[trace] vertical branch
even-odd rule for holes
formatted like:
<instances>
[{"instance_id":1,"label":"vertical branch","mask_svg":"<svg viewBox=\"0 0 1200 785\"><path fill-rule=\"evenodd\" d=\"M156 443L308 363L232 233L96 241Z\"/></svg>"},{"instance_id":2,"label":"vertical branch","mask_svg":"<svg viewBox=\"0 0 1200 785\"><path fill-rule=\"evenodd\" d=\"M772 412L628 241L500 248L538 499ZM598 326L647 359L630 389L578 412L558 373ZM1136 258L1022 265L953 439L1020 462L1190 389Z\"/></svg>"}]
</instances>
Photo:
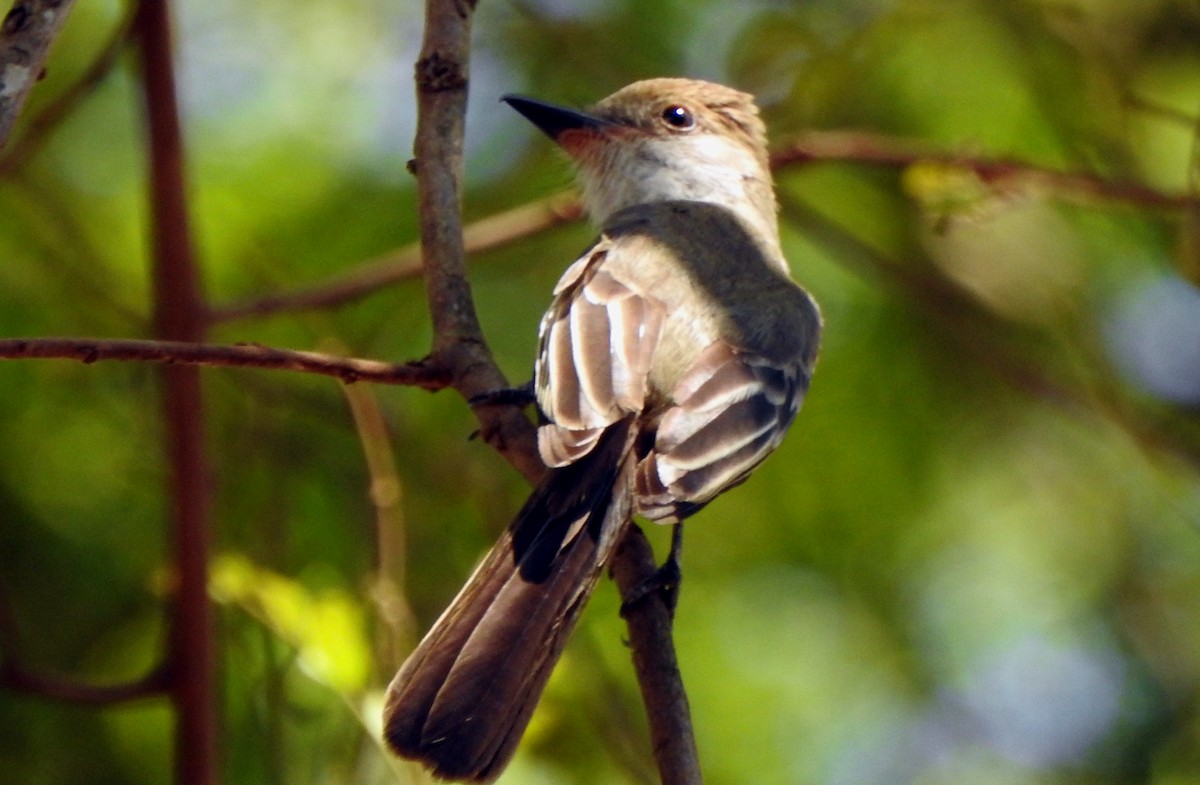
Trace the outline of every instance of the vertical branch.
<instances>
[{"instance_id":1,"label":"vertical branch","mask_svg":"<svg viewBox=\"0 0 1200 785\"><path fill-rule=\"evenodd\" d=\"M361 385L344 385L343 389L358 432L370 481L370 497L375 509L374 525L377 556L377 565L370 592L383 626L379 636L378 661L391 670L400 660L401 645L411 645L410 639L415 627L415 619L403 590L407 565L406 526L402 501L403 488L393 454L387 426L377 398L369 388Z\"/></svg>"},{"instance_id":2,"label":"vertical branch","mask_svg":"<svg viewBox=\"0 0 1200 785\"><path fill-rule=\"evenodd\" d=\"M674 648L672 612L660 592L648 592L625 606L621 614L626 620L632 659L649 722L653 753L663 785L702 785L702 774L691 721L690 708ZM636 523L627 527L613 557L610 572L623 598L637 595L638 588L655 579L657 568L649 542Z\"/></svg>"},{"instance_id":3,"label":"vertical branch","mask_svg":"<svg viewBox=\"0 0 1200 785\"><path fill-rule=\"evenodd\" d=\"M428 298L435 333L433 351L428 361L451 372L454 386L468 398L507 385L488 350L474 307L467 278L460 211L462 197L464 120L467 94L470 22L475 0L427 0L425 37L416 70L419 115L416 142L416 167L421 217L422 251ZM701 778L687 701L674 653L670 611L661 600L647 597L626 612L634 661L650 720L654 750L664 785L699 785ZM530 422L510 406L476 406L485 438L532 481L546 471L537 453ZM655 572L652 552L637 526L630 526L610 566L624 595Z\"/></svg>"},{"instance_id":4,"label":"vertical branch","mask_svg":"<svg viewBox=\"0 0 1200 785\"><path fill-rule=\"evenodd\" d=\"M170 663L177 716L175 748L176 782L182 785L208 785L216 781L216 728L212 612L207 595L208 532L207 527L208 470L204 453L203 412L198 368L171 366L164 368L164 411L170 477L169 481L170 513L173 527L177 586L172 619ZM168 0L141 0L136 33L142 57L142 86L147 113L148 131L155 333L159 338L193 343L204 339L204 308L189 226L184 175L184 153L175 89Z\"/></svg>"},{"instance_id":5,"label":"vertical branch","mask_svg":"<svg viewBox=\"0 0 1200 785\"><path fill-rule=\"evenodd\" d=\"M418 121L415 144L418 178L421 238L427 290L434 330L434 352L452 349L458 344L485 344L467 279L461 220L464 130L468 86L470 25L474 3L457 0L427 0L425 37L415 72L418 102Z\"/></svg>"},{"instance_id":6,"label":"vertical branch","mask_svg":"<svg viewBox=\"0 0 1200 785\"><path fill-rule=\"evenodd\" d=\"M17 0L5 17L0 28L0 149L6 144L18 116L34 83L41 78L50 48L74 4L74 0Z\"/></svg>"},{"instance_id":7,"label":"vertical branch","mask_svg":"<svg viewBox=\"0 0 1200 785\"><path fill-rule=\"evenodd\" d=\"M507 380L492 359L476 315L467 275L461 218L464 127L469 68L470 26L475 0L427 0L424 39L415 70L418 105L418 120L415 143L423 266L434 333L433 349L429 362L452 373L452 385L467 398L508 386ZM532 481L545 470L535 449L532 425L516 407L501 405L475 406L483 437Z\"/></svg>"}]
</instances>

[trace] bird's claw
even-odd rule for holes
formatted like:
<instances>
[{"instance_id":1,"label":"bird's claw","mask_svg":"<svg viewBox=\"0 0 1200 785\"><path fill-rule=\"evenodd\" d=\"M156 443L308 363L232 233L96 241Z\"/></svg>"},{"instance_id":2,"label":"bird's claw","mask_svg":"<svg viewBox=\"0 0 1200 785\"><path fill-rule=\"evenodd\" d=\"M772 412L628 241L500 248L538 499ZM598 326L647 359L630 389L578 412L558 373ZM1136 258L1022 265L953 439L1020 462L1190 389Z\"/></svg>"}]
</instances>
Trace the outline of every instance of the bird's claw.
<instances>
[{"instance_id":1,"label":"bird's claw","mask_svg":"<svg viewBox=\"0 0 1200 785\"><path fill-rule=\"evenodd\" d=\"M501 388L481 393L468 399L468 405L472 407L483 405L515 405L523 407L536 403L536 395L534 391L534 382L531 380L519 387Z\"/></svg>"}]
</instances>

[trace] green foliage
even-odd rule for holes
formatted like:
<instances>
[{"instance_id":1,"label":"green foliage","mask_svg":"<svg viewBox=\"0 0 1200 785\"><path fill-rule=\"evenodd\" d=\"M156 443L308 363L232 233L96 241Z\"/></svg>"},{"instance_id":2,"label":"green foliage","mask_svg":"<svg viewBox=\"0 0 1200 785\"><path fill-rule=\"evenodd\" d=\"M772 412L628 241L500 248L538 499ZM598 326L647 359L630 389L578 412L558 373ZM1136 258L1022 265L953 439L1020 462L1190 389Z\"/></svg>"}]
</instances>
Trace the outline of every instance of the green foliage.
<instances>
[{"instance_id":1,"label":"green foliage","mask_svg":"<svg viewBox=\"0 0 1200 785\"><path fill-rule=\"evenodd\" d=\"M960 165L814 161L778 172L783 238L795 274L821 301L827 325L819 371L792 434L755 476L689 522L677 638L709 783L1019 783L1023 784L1200 782L1200 426L1196 398L1179 397L1147 363L1166 357L1167 371L1196 384L1194 308L1138 344L1141 327L1174 312L1149 296L1161 282L1195 293L1195 215L1017 181L1005 188ZM467 214L479 218L555 192L570 179L562 158L495 100L508 90L584 104L635 78L670 74L716 78L758 93L775 141L815 129L858 130L980 159L1004 158L1177 192L1196 185L1200 61L1195 3L913 0L718 3L714 0L616 0L592 5L526 0L479 4L467 162ZM396 473L372 476L365 456L373 441L333 380L244 370L205 370L206 418L213 466L213 599L219 609L223 769L226 783L424 782L420 772L387 756L377 742L381 693L393 671L523 500L524 484L471 435L476 422L454 395L356 386L383 414ZM180 2L178 32L194 223L209 298L215 306L324 280L416 238L415 188L404 171L414 119L409 76L419 34L420 4ZM169 559L157 369L125 363L0 362L0 593L21 641L0 641L29 668L108 683L138 678L161 656ZM0 335L145 337L150 308L142 129L133 61L127 57L0 184ZM654 779L613 588L602 583L504 783L631 783ZM171 778L171 711L163 699L99 710L6 691L0 701L0 780L27 783L161 783ZM408 280L336 309L244 319L215 326L212 338L402 360L426 353L430 332L421 282ZM475 300L494 352L514 381L530 374L536 324L559 272L589 240L592 230L572 224L473 258ZM118 19L112 4L80 3L28 112L34 116L78 79Z\"/></svg>"}]
</instances>

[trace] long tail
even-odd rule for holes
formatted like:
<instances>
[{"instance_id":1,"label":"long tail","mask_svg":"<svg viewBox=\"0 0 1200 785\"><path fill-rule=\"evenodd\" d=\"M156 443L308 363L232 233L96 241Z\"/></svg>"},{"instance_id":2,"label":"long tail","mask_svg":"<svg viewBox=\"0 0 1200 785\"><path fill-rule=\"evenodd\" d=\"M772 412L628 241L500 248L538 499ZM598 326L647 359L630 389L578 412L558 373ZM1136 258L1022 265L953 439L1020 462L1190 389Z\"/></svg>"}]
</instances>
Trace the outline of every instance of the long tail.
<instances>
[{"instance_id":1,"label":"long tail","mask_svg":"<svg viewBox=\"0 0 1200 785\"><path fill-rule=\"evenodd\" d=\"M631 515L631 490L636 461L632 447L636 429L629 420L610 427L592 452L574 464L551 472L533 493L512 524L390 683L384 712L386 741L398 755L424 762L438 778L487 782L498 776L514 752L552 670L600 574Z\"/></svg>"}]
</instances>

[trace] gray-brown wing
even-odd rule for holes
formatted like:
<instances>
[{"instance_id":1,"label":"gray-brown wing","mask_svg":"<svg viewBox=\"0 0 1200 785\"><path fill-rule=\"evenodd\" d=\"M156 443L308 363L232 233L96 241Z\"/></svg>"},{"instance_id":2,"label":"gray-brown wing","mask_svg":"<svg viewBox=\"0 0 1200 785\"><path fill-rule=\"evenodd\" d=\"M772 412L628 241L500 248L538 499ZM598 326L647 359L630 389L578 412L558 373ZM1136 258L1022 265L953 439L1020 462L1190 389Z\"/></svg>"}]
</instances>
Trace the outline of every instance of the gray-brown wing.
<instances>
[{"instance_id":1,"label":"gray-brown wing","mask_svg":"<svg viewBox=\"0 0 1200 785\"><path fill-rule=\"evenodd\" d=\"M605 262L612 248L610 241L604 239L568 269L556 287L554 301L542 320L539 336L539 351L535 371L535 387L540 407L551 422L539 429L539 449L546 464L553 467L569 464L591 450L603 429L632 413L641 412L645 402L650 365L661 334L666 311L661 302L621 281Z\"/></svg>"},{"instance_id":2,"label":"gray-brown wing","mask_svg":"<svg viewBox=\"0 0 1200 785\"><path fill-rule=\"evenodd\" d=\"M694 512L723 491L745 480L752 470L777 447L799 409L808 387L811 370L800 358L789 364L773 363L760 356L739 352L719 340L703 351L674 390L675 405L661 419L653 451L638 466L637 485L639 512L652 520L671 523Z\"/></svg>"}]
</instances>

